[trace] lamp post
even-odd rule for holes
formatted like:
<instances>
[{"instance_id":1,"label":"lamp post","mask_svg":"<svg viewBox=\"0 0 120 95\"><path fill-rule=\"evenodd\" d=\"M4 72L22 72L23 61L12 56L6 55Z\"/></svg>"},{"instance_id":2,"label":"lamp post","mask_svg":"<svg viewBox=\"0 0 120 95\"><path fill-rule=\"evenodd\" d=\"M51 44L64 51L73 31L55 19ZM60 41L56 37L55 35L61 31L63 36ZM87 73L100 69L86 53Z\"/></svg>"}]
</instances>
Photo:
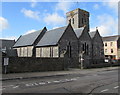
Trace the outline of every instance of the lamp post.
<instances>
[{"instance_id":1,"label":"lamp post","mask_svg":"<svg viewBox=\"0 0 120 95\"><path fill-rule=\"evenodd\" d=\"M80 54L79 52L79 63L81 63L81 69L84 69L83 62L84 59L83 58L84 51L83 50Z\"/></svg>"}]
</instances>

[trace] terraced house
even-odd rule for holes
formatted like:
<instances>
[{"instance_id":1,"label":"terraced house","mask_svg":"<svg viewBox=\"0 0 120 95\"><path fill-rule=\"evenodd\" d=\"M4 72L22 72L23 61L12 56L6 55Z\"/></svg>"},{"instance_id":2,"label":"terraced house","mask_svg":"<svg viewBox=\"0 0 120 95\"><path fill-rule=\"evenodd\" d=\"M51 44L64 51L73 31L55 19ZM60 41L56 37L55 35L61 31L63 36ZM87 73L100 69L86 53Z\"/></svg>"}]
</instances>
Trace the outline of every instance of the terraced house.
<instances>
[{"instance_id":1,"label":"terraced house","mask_svg":"<svg viewBox=\"0 0 120 95\"><path fill-rule=\"evenodd\" d=\"M116 36L111 36L103 37L104 47L104 53L106 58L109 58L117 60L120 59L120 35L114 35Z\"/></svg>"}]
</instances>

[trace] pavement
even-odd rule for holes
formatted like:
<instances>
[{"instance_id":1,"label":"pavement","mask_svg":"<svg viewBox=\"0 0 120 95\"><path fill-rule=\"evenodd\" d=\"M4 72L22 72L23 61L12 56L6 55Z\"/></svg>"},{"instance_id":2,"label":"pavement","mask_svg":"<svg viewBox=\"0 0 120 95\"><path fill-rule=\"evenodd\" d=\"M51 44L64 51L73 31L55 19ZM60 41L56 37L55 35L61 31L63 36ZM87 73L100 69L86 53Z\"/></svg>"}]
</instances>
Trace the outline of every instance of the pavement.
<instances>
[{"instance_id":1,"label":"pavement","mask_svg":"<svg viewBox=\"0 0 120 95\"><path fill-rule=\"evenodd\" d=\"M55 71L41 72L33 72L19 73L4 74L2 74L2 78L0 78L0 80L4 81L9 80L23 79L36 78L52 77L55 76L63 76L71 74L87 74L95 72L106 71L118 69L120 69L120 67L104 67L106 68L101 68L87 69L70 69L67 71Z\"/></svg>"}]
</instances>

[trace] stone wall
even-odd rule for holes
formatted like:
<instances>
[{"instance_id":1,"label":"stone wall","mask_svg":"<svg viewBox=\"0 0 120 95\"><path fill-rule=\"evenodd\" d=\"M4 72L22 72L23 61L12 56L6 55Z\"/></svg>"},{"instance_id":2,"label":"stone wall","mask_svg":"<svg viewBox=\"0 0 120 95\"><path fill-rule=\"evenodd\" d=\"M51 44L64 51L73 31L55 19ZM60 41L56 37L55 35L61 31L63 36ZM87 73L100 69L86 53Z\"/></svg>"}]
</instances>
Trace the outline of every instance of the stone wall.
<instances>
[{"instance_id":1,"label":"stone wall","mask_svg":"<svg viewBox=\"0 0 120 95\"><path fill-rule=\"evenodd\" d=\"M77 59L73 58L69 59L59 58L43 58L27 57L10 57L9 60L9 65L7 67L7 73L17 73L26 72L30 72L45 71L54 71L67 70L67 68L74 68L78 67L78 63L79 64ZM2 65L2 72L4 73L5 66ZM2 63L4 63L3 61Z\"/></svg>"},{"instance_id":2,"label":"stone wall","mask_svg":"<svg viewBox=\"0 0 120 95\"><path fill-rule=\"evenodd\" d=\"M18 72L16 73L21 72L28 72L43 71L53 71L60 70L64 70L64 59L62 58L51 58L53 59L49 58L40 58L26 57L27 58L23 57L10 57L9 60L9 66L8 64L7 69L8 73L12 73L16 72L14 73ZM3 67L3 72L4 70L4 65Z\"/></svg>"}]
</instances>

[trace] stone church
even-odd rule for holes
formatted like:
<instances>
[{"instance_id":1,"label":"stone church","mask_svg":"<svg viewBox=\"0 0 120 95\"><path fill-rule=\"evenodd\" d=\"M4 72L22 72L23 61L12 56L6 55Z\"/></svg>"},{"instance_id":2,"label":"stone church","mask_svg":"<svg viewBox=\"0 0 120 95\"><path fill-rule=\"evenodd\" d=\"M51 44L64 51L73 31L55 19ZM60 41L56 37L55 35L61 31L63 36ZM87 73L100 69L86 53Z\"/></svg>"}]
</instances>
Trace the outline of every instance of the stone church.
<instances>
[{"instance_id":1,"label":"stone church","mask_svg":"<svg viewBox=\"0 0 120 95\"><path fill-rule=\"evenodd\" d=\"M39 31L32 33L26 35L20 36L13 47L15 49L17 49L18 57L28 57L47 58L51 58L52 61L52 58L58 58L71 59L76 60L76 62L80 64L81 63L80 58L81 57L80 55L82 54L84 62L83 66L89 66L89 65L94 63L97 64L102 62L104 58L103 43L102 39L97 28L94 32L90 32L89 23L89 12L86 11L78 8L74 10L66 13L66 15L67 25L63 27L55 28L57 29L47 30L46 27ZM70 66L73 67L74 63L75 62L70 61L72 65Z\"/></svg>"}]
</instances>

